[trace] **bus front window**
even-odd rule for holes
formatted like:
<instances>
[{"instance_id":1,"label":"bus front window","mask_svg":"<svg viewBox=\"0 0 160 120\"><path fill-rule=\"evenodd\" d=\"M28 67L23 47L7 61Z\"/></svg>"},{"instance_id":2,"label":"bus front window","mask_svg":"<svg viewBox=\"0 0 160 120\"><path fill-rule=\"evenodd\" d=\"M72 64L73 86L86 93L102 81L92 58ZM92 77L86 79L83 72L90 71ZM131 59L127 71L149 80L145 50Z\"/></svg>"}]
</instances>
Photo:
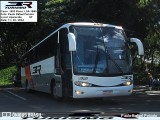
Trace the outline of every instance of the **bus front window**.
<instances>
[{"instance_id":1,"label":"bus front window","mask_svg":"<svg viewBox=\"0 0 160 120\"><path fill-rule=\"evenodd\" d=\"M121 29L118 29L110 27L88 27L72 26L72 32L75 34L76 38L77 51L73 52L73 63L74 73L77 74L84 74L101 75L120 74L130 74L131 72L131 59L130 52L123 33Z\"/></svg>"}]
</instances>

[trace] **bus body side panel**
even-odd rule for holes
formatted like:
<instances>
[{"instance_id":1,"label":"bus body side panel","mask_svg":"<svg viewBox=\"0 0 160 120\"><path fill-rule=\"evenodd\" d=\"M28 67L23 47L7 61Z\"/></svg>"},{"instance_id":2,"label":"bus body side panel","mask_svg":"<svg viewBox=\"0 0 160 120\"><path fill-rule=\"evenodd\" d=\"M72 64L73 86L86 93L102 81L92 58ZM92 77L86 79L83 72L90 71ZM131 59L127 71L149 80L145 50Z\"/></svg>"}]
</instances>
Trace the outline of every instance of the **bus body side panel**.
<instances>
[{"instance_id":1,"label":"bus body side panel","mask_svg":"<svg viewBox=\"0 0 160 120\"><path fill-rule=\"evenodd\" d=\"M34 83L34 89L38 91L46 92L47 93L51 93L51 80L53 79L55 80L56 88L56 92L57 96L61 97L62 95L62 84L61 75L55 75L55 57L51 57L51 58L46 59L42 61L35 63L31 65L32 69L32 79ZM36 73L35 70L35 69L37 69Z\"/></svg>"},{"instance_id":2,"label":"bus body side panel","mask_svg":"<svg viewBox=\"0 0 160 120\"><path fill-rule=\"evenodd\" d=\"M122 84L130 79L126 79L125 80L126 75L125 77L123 76L107 77L102 77L86 76L76 76L74 75L73 79L73 83L76 81L87 82L87 83L91 83L93 85L90 87L84 87L76 86L74 83L73 86L73 98L84 98L101 97L107 97L118 96L122 96L131 95L133 88L133 84L126 86ZM132 81L133 79L133 75L128 75L128 78L131 78ZM81 92L81 94L76 94L76 90L77 91ZM86 79L81 79L84 78Z\"/></svg>"},{"instance_id":3,"label":"bus body side panel","mask_svg":"<svg viewBox=\"0 0 160 120\"><path fill-rule=\"evenodd\" d=\"M43 60L39 62L35 63L31 65L31 73L34 86L34 88L35 90L45 92L50 93L50 85L51 81L54 77L55 65L55 57L50 57L50 58Z\"/></svg>"},{"instance_id":4,"label":"bus body side panel","mask_svg":"<svg viewBox=\"0 0 160 120\"><path fill-rule=\"evenodd\" d=\"M25 88L26 86L26 79L30 80L31 81L33 82L29 85L31 86L30 89L33 89L37 91L43 91L41 92L51 93L50 87L51 83L51 80L54 79L56 84L57 95L60 97L62 96L62 86L61 75L55 75L55 57L51 57L49 58L36 63L29 65L31 66L22 67L21 70L21 79L22 87Z\"/></svg>"}]
</instances>

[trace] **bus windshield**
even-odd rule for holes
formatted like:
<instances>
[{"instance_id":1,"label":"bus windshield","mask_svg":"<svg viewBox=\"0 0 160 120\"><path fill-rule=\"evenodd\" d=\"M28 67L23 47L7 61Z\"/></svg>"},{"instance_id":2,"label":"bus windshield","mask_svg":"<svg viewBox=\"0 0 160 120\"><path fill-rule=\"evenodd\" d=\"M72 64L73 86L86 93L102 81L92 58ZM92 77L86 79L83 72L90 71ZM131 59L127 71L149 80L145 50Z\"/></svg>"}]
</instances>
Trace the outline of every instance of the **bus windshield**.
<instances>
[{"instance_id":1,"label":"bus windshield","mask_svg":"<svg viewBox=\"0 0 160 120\"><path fill-rule=\"evenodd\" d=\"M92 27L86 26L88 27L76 26L72 26L70 30L70 32L74 33L76 37L76 44L77 49L73 54L73 58L72 56L73 62L73 70L75 74L79 74L84 75L82 74L99 75L109 75L130 74L131 72L131 57L129 48L127 44L125 35L124 34L122 29L118 29L114 27Z\"/></svg>"}]
</instances>

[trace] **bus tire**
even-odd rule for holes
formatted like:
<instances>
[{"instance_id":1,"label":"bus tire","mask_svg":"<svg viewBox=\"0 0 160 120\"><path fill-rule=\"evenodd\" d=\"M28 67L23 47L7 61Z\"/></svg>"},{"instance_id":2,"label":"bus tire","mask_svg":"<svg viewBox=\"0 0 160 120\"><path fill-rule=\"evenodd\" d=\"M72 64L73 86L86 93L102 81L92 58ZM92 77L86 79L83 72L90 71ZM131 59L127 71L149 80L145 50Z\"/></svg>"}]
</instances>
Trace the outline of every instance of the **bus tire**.
<instances>
[{"instance_id":1,"label":"bus tire","mask_svg":"<svg viewBox=\"0 0 160 120\"><path fill-rule=\"evenodd\" d=\"M56 94L56 88L55 84L56 86L55 81L53 78L51 81L51 86L50 84L51 88L51 97L56 100L61 101L62 99L62 97L58 97Z\"/></svg>"}]
</instances>

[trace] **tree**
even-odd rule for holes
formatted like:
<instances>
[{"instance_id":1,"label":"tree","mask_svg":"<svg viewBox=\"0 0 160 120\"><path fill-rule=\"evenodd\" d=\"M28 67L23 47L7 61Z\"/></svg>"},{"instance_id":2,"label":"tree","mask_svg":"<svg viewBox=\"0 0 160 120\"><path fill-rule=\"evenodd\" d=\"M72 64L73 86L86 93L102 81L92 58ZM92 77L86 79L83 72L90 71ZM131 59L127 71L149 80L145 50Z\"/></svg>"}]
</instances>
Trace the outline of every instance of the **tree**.
<instances>
[{"instance_id":1,"label":"tree","mask_svg":"<svg viewBox=\"0 0 160 120\"><path fill-rule=\"evenodd\" d=\"M129 0L131 1L123 0L52 0L44 1L42 0L38 2L38 23L0 23L0 36L1 40L0 51L0 57L8 64L12 64L15 60L14 64L18 59L18 58L28 50L35 44L44 39L47 35L53 31L58 27L65 23L72 22L99 22L113 24L123 26L127 32L128 37L136 36L142 40L145 46L146 58L150 58L153 54L154 57L154 50L159 51L158 46L159 34L159 24L160 26L159 19L160 15L159 14L160 10L159 9L159 0Z\"/></svg>"},{"instance_id":2,"label":"tree","mask_svg":"<svg viewBox=\"0 0 160 120\"><path fill-rule=\"evenodd\" d=\"M141 0L141 2L143 1L143 6L141 6L141 10L143 13L143 22L147 23L146 24L146 28L145 26L146 31L146 35L144 39L145 51L145 57L147 60L151 59L151 68L154 69L154 58L159 57L156 55L159 55L160 51L159 47L160 41L160 24L159 20L160 14L160 2L158 0Z\"/></svg>"}]
</instances>

